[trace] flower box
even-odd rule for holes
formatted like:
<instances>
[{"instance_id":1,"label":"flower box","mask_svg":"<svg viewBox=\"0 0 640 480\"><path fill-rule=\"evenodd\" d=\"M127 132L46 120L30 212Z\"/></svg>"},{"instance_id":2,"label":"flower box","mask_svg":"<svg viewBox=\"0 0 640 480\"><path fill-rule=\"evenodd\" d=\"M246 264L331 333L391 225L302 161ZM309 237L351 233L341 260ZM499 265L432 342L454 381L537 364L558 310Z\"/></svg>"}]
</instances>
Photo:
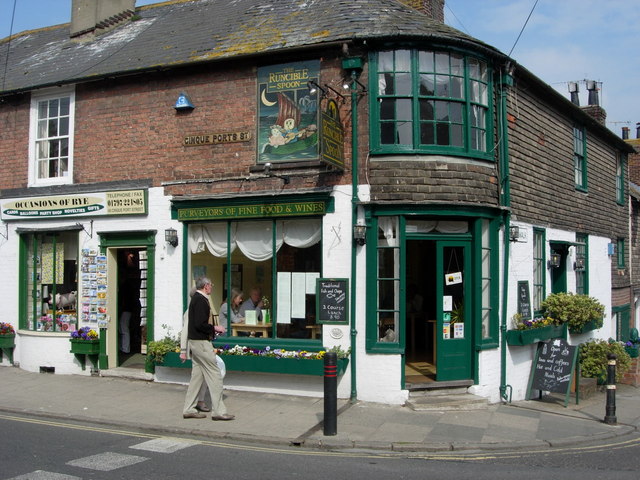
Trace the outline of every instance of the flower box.
<instances>
[{"instance_id":1,"label":"flower box","mask_svg":"<svg viewBox=\"0 0 640 480\"><path fill-rule=\"evenodd\" d=\"M10 363L13 364L13 350L15 346L15 334L4 334L0 336L0 363L2 360L3 354L6 354Z\"/></svg>"},{"instance_id":2,"label":"flower box","mask_svg":"<svg viewBox=\"0 0 640 480\"><path fill-rule=\"evenodd\" d=\"M284 358L245 355L220 355L224 361L227 371L246 371L266 373L294 374L299 375L324 375L324 360L318 359L306 359ZM191 361L188 360L183 363L179 357L179 353L171 352L164 355L163 363L157 363L158 366L182 368L191 368ZM342 375L346 370L349 358L342 358L337 361L338 375Z\"/></svg>"},{"instance_id":3,"label":"flower box","mask_svg":"<svg viewBox=\"0 0 640 480\"><path fill-rule=\"evenodd\" d=\"M523 330L507 330L507 343L510 345L514 345L519 346L537 343L554 338L567 338L567 328L566 323L560 326L552 325L533 329Z\"/></svg>"},{"instance_id":4,"label":"flower box","mask_svg":"<svg viewBox=\"0 0 640 480\"><path fill-rule=\"evenodd\" d=\"M569 328L569 332L573 334L579 334L584 333L595 330L602 327L602 320L592 320L587 322L579 328Z\"/></svg>"},{"instance_id":5,"label":"flower box","mask_svg":"<svg viewBox=\"0 0 640 480\"><path fill-rule=\"evenodd\" d=\"M70 352L75 354L96 355L100 354L100 340L90 340L74 339L70 339L71 344L71 348Z\"/></svg>"},{"instance_id":6,"label":"flower box","mask_svg":"<svg viewBox=\"0 0 640 480\"><path fill-rule=\"evenodd\" d=\"M0 348L13 348L15 345L15 334L8 334L4 335L0 335Z\"/></svg>"}]
</instances>

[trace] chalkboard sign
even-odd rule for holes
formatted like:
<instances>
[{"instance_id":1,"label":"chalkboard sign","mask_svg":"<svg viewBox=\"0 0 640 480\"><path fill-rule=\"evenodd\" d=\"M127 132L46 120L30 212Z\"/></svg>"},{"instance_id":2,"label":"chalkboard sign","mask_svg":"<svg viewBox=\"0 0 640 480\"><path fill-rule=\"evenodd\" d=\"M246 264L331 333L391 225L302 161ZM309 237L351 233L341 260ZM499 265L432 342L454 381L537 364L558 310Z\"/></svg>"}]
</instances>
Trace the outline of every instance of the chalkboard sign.
<instances>
[{"instance_id":1,"label":"chalkboard sign","mask_svg":"<svg viewBox=\"0 0 640 480\"><path fill-rule=\"evenodd\" d=\"M529 400L532 389L551 392L566 394L565 403L567 406L573 375L575 370L578 350L578 346L572 346L562 339L551 339L544 342L539 343L532 368L527 397Z\"/></svg>"},{"instance_id":2,"label":"chalkboard sign","mask_svg":"<svg viewBox=\"0 0 640 480\"><path fill-rule=\"evenodd\" d=\"M522 317L522 319L531 319L531 309L530 296L529 285L528 281L519 281L517 290L518 300L518 312Z\"/></svg>"},{"instance_id":3,"label":"chalkboard sign","mask_svg":"<svg viewBox=\"0 0 640 480\"><path fill-rule=\"evenodd\" d=\"M317 310L316 323L323 324L323 323L348 324L348 319L347 315L348 309L348 279L338 279L318 278L316 285Z\"/></svg>"}]
</instances>

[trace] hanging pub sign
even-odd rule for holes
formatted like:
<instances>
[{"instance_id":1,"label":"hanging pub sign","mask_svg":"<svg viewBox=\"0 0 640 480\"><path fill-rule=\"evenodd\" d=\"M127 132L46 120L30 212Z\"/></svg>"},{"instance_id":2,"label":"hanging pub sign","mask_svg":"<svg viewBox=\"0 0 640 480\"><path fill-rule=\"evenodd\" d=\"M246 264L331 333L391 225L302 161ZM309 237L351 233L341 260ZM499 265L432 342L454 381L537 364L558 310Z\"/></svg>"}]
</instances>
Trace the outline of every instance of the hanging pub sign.
<instances>
[{"instance_id":1,"label":"hanging pub sign","mask_svg":"<svg viewBox=\"0 0 640 480\"><path fill-rule=\"evenodd\" d=\"M0 218L5 221L14 220L39 219L66 217L123 215L146 215L148 207L148 198L147 190L135 190L98 192L89 193L19 198L0 200Z\"/></svg>"},{"instance_id":2,"label":"hanging pub sign","mask_svg":"<svg viewBox=\"0 0 640 480\"><path fill-rule=\"evenodd\" d=\"M328 165L344 170L344 133L339 114L338 103L333 99L327 100L327 109L322 113L321 134L321 160Z\"/></svg>"},{"instance_id":3,"label":"hanging pub sign","mask_svg":"<svg viewBox=\"0 0 640 480\"><path fill-rule=\"evenodd\" d=\"M258 126L257 139L258 157L260 163L273 162L319 160L318 121L318 93L310 93L308 81L317 81L319 76L320 63L317 59L312 61L296 62L258 68Z\"/></svg>"}]
</instances>

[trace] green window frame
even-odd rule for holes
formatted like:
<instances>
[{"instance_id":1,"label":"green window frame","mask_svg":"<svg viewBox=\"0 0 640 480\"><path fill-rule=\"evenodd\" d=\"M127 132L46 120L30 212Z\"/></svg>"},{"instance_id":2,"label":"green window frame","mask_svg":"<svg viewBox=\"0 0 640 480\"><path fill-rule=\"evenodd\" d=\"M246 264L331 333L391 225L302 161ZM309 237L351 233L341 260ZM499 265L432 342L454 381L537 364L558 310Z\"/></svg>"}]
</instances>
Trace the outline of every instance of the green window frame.
<instances>
[{"instance_id":1,"label":"green window frame","mask_svg":"<svg viewBox=\"0 0 640 480\"><path fill-rule=\"evenodd\" d=\"M625 251L625 239L620 236L617 240L616 250L617 266L618 269L622 269L626 268Z\"/></svg>"},{"instance_id":2,"label":"green window frame","mask_svg":"<svg viewBox=\"0 0 640 480\"><path fill-rule=\"evenodd\" d=\"M574 168L574 180L576 189L586 191L587 189L587 155L586 132L584 127L574 126L573 129L574 150L573 154Z\"/></svg>"},{"instance_id":3,"label":"green window frame","mask_svg":"<svg viewBox=\"0 0 640 480\"><path fill-rule=\"evenodd\" d=\"M460 52L406 48L376 52L371 57L370 87L372 92L371 109L371 153L442 153L492 159L489 143L492 133L493 118L492 91L492 72L485 60Z\"/></svg>"},{"instance_id":4,"label":"green window frame","mask_svg":"<svg viewBox=\"0 0 640 480\"><path fill-rule=\"evenodd\" d=\"M587 234L577 233L576 236L576 256L574 266L576 285L576 293L588 295L589 291L589 273L588 250L588 238Z\"/></svg>"},{"instance_id":5,"label":"green window frame","mask_svg":"<svg viewBox=\"0 0 640 480\"><path fill-rule=\"evenodd\" d=\"M618 153L616 164L616 200L619 205L624 205L625 201L625 172L626 159L624 155Z\"/></svg>"},{"instance_id":6,"label":"green window frame","mask_svg":"<svg viewBox=\"0 0 640 480\"><path fill-rule=\"evenodd\" d=\"M78 229L65 229L63 230L28 232L20 233L19 262L19 327L24 330L44 332L64 332L78 327L79 316L77 307L78 299ZM56 296L72 292L76 291L75 300L63 308L57 308Z\"/></svg>"},{"instance_id":7,"label":"green window frame","mask_svg":"<svg viewBox=\"0 0 640 480\"><path fill-rule=\"evenodd\" d=\"M533 230L533 294L532 304L534 314L540 311L540 306L545 297L546 286L545 282L546 276L546 252L545 248L546 242L546 233L545 229L535 228Z\"/></svg>"},{"instance_id":8,"label":"green window frame","mask_svg":"<svg viewBox=\"0 0 640 480\"><path fill-rule=\"evenodd\" d=\"M478 350L497 348L499 340L499 289L498 285L499 275L493 276L492 272L499 272L499 241L498 237L499 219L482 219L474 223L475 249L479 264L475 266L476 280L481 286L480 295L478 299L478 307L481 312L481 321L478 326L479 330L476 338L480 338L476 345Z\"/></svg>"}]
</instances>

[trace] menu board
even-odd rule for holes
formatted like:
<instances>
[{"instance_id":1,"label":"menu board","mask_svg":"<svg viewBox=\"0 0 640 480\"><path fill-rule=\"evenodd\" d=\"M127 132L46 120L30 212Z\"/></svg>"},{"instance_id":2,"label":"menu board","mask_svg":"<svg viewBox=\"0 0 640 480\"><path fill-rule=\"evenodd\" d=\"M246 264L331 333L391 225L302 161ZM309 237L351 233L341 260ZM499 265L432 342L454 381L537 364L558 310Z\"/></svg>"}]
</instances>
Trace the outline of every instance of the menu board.
<instances>
[{"instance_id":1,"label":"menu board","mask_svg":"<svg viewBox=\"0 0 640 480\"><path fill-rule=\"evenodd\" d=\"M564 339L552 339L539 343L532 368L527 397L528 400L532 389L566 394L565 407L567 403L571 385L571 381L574 373L577 359L578 347L569 345Z\"/></svg>"},{"instance_id":2,"label":"menu board","mask_svg":"<svg viewBox=\"0 0 640 480\"><path fill-rule=\"evenodd\" d=\"M517 290L518 298L518 311L521 315L523 320L526 319L531 319L531 307L529 285L529 281L519 281Z\"/></svg>"},{"instance_id":3,"label":"menu board","mask_svg":"<svg viewBox=\"0 0 640 480\"><path fill-rule=\"evenodd\" d=\"M325 323L338 324L348 324L348 279L338 279L318 278L316 285L317 310L316 319L316 323L321 324Z\"/></svg>"}]
</instances>

